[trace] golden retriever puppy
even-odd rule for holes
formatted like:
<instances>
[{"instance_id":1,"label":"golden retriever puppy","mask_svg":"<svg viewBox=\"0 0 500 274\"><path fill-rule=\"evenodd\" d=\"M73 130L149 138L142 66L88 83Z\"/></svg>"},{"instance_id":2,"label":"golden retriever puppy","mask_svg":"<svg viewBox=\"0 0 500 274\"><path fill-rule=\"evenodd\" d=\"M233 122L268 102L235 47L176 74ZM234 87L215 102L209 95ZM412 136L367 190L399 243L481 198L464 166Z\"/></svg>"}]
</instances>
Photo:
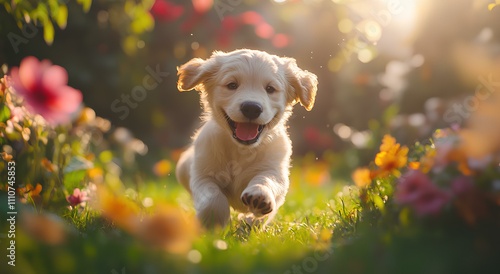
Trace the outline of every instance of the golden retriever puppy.
<instances>
[{"instance_id":1,"label":"golden retriever puppy","mask_svg":"<svg viewBox=\"0 0 500 274\"><path fill-rule=\"evenodd\" d=\"M292 147L286 128L286 123L294 105L298 102L308 110L313 107L317 89L317 75L298 68L295 59L275 56L262 51L243 49L226 53L216 52L207 60L195 58L178 68L178 90L185 91L194 89L200 92L203 109L203 125L193 137L193 142L189 149L182 154L178 163L176 173L178 179L192 195L198 218L206 227L225 226L230 218L230 207L247 214L248 218L263 220L267 216L266 223L273 218L279 207L284 203L289 185L289 170Z\"/></svg>"}]
</instances>

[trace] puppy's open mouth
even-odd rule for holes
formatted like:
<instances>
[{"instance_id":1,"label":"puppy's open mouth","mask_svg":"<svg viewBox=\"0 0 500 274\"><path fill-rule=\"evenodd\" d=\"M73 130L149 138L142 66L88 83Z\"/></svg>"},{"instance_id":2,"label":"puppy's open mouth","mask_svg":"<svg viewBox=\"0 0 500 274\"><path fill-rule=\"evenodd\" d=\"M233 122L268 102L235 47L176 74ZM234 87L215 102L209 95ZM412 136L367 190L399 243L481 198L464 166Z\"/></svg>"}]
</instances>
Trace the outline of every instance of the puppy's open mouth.
<instances>
[{"instance_id":1,"label":"puppy's open mouth","mask_svg":"<svg viewBox=\"0 0 500 274\"><path fill-rule=\"evenodd\" d=\"M251 145L257 142L262 132L266 125L261 125L253 123L247 122L236 122L229 118L229 116L224 112L225 117L233 134L233 138L234 138L239 142L246 145Z\"/></svg>"}]
</instances>

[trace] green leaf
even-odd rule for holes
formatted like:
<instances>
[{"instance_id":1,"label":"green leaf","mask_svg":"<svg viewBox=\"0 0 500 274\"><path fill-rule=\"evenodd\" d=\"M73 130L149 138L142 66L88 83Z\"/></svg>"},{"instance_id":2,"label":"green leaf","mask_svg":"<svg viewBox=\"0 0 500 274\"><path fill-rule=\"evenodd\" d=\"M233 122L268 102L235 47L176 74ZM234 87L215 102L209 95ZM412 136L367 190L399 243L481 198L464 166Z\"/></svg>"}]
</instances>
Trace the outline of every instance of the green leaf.
<instances>
[{"instance_id":1,"label":"green leaf","mask_svg":"<svg viewBox=\"0 0 500 274\"><path fill-rule=\"evenodd\" d=\"M83 179L85 178L86 174L86 170L77 170L79 171L75 171L64 174L64 185L68 190L72 190L76 188L79 188L83 186Z\"/></svg>"},{"instance_id":2,"label":"green leaf","mask_svg":"<svg viewBox=\"0 0 500 274\"><path fill-rule=\"evenodd\" d=\"M35 10L32 11L30 17L35 20L41 21L41 22L45 23L50 20L49 19L47 7L45 4L41 3L40 3Z\"/></svg>"},{"instance_id":3,"label":"green leaf","mask_svg":"<svg viewBox=\"0 0 500 274\"><path fill-rule=\"evenodd\" d=\"M82 182L86 175L87 170L93 167L93 163L84 158L80 156L73 156L70 160L67 166L63 169L64 175L64 184L67 189L73 189L77 187L82 187Z\"/></svg>"},{"instance_id":4,"label":"green leaf","mask_svg":"<svg viewBox=\"0 0 500 274\"><path fill-rule=\"evenodd\" d=\"M44 38L45 42L49 45L52 45L54 38L54 28L52 23L50 20L46 20L44 23Z\"/></svg>"},{"instance_id":5,"label":"green leaf","mask_svg":"<svg viewBox=\"0 0 500 274\"><path fill-rule=\"evenodd\" d=\"M0 122L5 122L10 118L11 114L11 112L8 106L3 104L3 105L0 110Z\"/></svg>"},{"instance_id":6,"label":"green leaf","mask_svg":"<svg viewBox=\"0 0 500 274\"><path fill-rule=\"evenodd\" d=\"M385 125L389 125L390 123L393 119L399 112L399 106L396 105L396 104L392 104L394 105L389 106L383 114L383 120Z\"/></svg>"},{"instance_id":7,"label":"green leaf","mask_svg":"<svg viewBox=\"0 0 500 274\"><path fill-rule=\"evenodd\" d=\"M90 10L92 2L92 0L77 0L77 2L81 4L83 8L84 12L88 12Z\"/></svg>"},{"instance_id":8,"label":"green leaf","mask_svg":"<svg viewBox=\"0 0 500 274\"><path fill-rule=\"evenodd\" d=\"M68 11L67 6L63 5L62 4L59 8L55 19L57 24L61 29L65 29L66 25L67 25Z\"/></svg>"},{"instance_id":9,"label":"green leaf","mask_svg":"<svg viewBox=\"0 0 500 274\"><path fill-rule=\"evenodd\" d=\"M385 206L384 202L381 197L377 195L373 195L372 199L373 199L374 204L378 207L381 212L384 213L385 211Z\"/></svg>"},{"instance_id":10,"label":"green leaf","mask_svg":"<svg viewBox=\"0 0 500 274\"><path fill-rule=\"evenodd\" d=\"M410 223L410 212L409 208L405 207L400 211L399 215L399 219L400 223L404 226L408 226Z\"/></svg>"}]
</instances>

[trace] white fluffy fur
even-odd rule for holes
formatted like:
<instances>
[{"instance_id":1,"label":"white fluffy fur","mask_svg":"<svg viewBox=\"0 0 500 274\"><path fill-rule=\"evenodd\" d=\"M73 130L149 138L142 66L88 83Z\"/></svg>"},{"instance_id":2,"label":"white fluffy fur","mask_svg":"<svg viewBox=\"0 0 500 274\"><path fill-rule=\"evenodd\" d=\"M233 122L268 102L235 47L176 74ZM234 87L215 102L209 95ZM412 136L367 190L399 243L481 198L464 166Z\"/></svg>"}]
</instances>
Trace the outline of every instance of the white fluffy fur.
<instances>
[{"instance_id":1,"label":"white fluffy fur","mask_svg":"<svg viewBox=\"0 0 500 274\"><path fill-rule=\"evenodd\" d=\"M316 75L298 68L294 59L272 55L261 51L244 49L227 53L216 52L207 60L195 58L178 68L178 90L183 91L194 89L199 90L204 111L203 118L204 122L193 138L193 143L188 150L183 153L177 165L177 178L191 193L198 218L206 227L225 226L230 219L230 206L241 212L246 213L253 218L271 220L285 200L289 185L289 169L292 146L286 130L286 122L295 103L299 102L309 111L313 106L317 88L317 80ZM224 113L236 122L249 122L240 110L241 103L250 101L262 104L263 111L257 119L251 121L265 126L257 142L250 145L241 144L233 138L233 134ZM239 84L237 90L231 90L226 86L232 82ZM277 90L272 93L265 92L269 85Z\"/></svg>"}]
</instances>

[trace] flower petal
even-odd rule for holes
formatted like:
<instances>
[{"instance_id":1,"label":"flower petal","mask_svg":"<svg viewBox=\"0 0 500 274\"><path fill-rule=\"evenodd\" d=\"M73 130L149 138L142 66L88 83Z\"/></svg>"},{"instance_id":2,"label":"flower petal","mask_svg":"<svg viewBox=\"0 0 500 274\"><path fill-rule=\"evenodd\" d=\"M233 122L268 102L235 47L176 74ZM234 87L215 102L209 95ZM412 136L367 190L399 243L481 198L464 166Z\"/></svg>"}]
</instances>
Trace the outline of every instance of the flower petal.
<instances>
[{"instance_id":1,"label":"flower petal","mask_svg":"<svg viewBox=\"0 0 500 274\"><path fill-rule=\"evenodd\" d=\"M24 88L24 91L29 93L33 92L36 88L40 81L41 75L41 65L38 59L32 56L24 58L21 62L19 69L19 75L18 75L20 83ZM22 90L18 92L23 92Z\"/></svg>"},{"instance_id":2,"label":"flower petal","mask_svg":"<svg viewBox=\"0 0 500 274\"><path fill-rule=\"evenodd\" d=\"M69 114L75 112L81 104L82 100L82 95L80 91L68 86L63 86L58 88L58 92L59 96L54 104L55 110Z\"/></svg>"},{"instance_id":3,"label":"flower petal","mask_svg":"<svg viewBox=\"0 0 500 274\"><path fill-rule=\"evenodd\" d=\"M42 81L42 85L47 92L49 92L53 93L57 91L59 87L67 85L68 79L67 71L63 68L59 66L55 65L48 68L43 72Z\"/></svg>"}]
</instances>

